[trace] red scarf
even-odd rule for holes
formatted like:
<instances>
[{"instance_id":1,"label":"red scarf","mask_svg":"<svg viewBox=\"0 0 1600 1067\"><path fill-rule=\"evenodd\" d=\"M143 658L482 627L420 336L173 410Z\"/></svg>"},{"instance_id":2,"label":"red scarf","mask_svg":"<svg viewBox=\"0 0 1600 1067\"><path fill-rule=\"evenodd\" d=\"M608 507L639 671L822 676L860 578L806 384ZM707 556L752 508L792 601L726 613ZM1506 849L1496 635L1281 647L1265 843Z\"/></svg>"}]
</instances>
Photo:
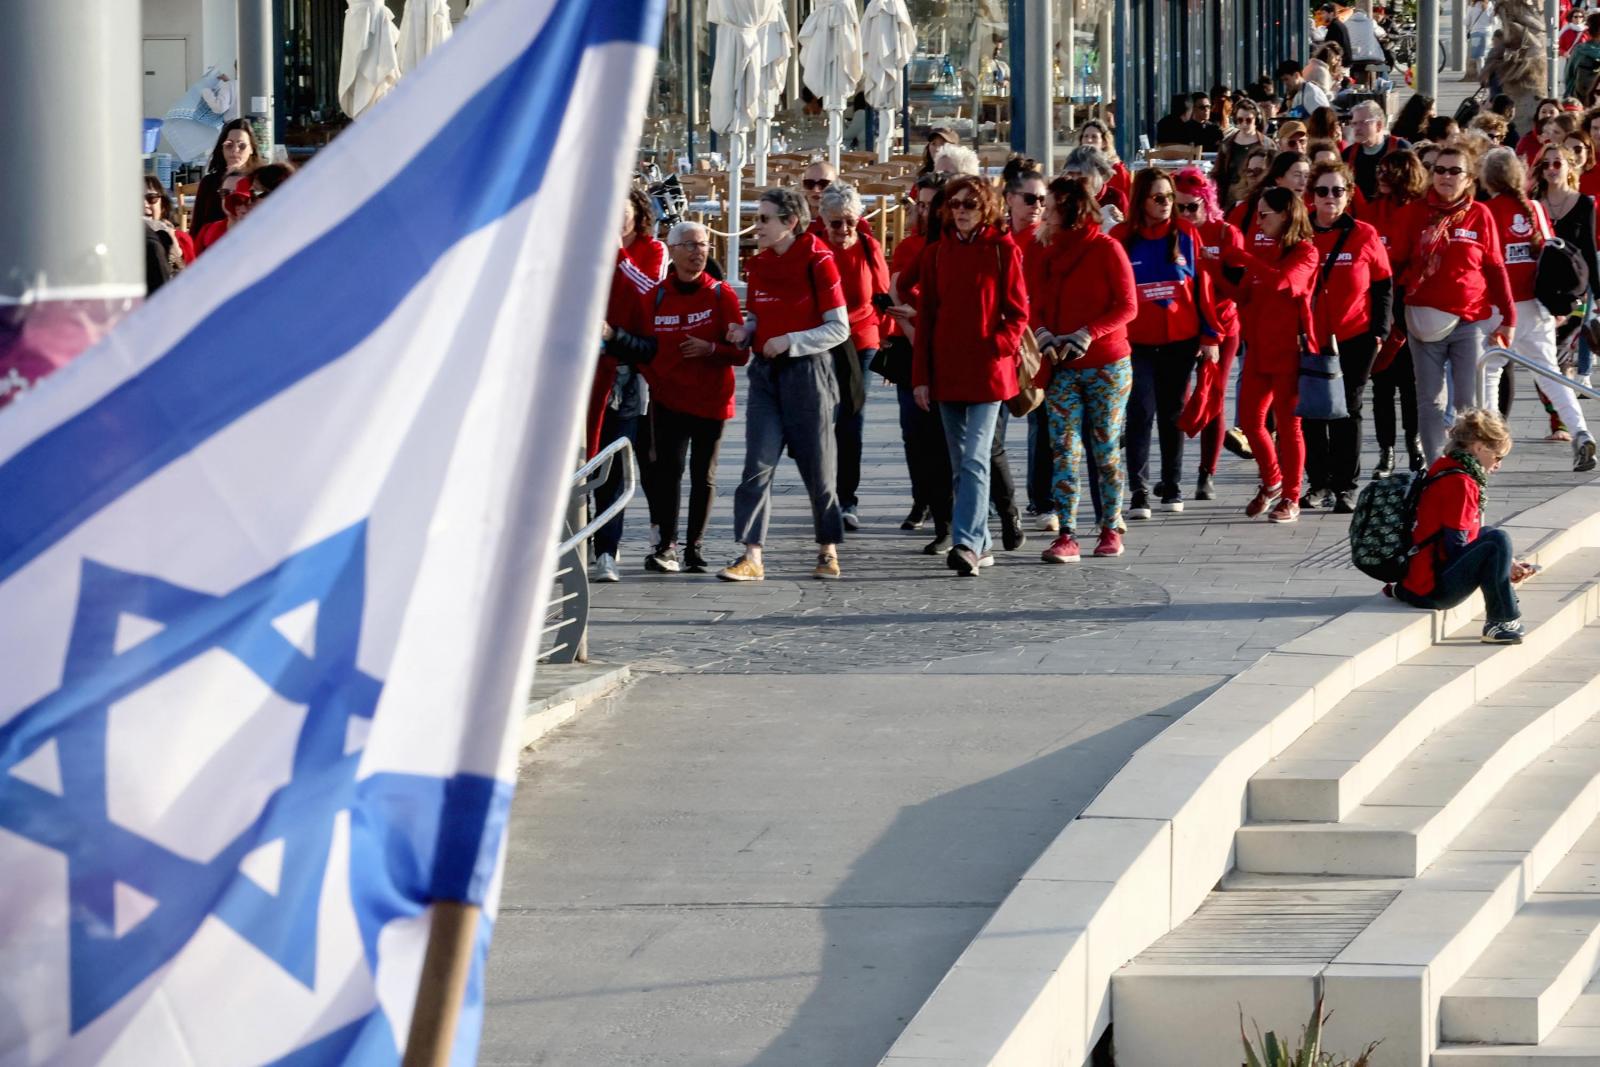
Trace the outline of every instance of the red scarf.
<instances>
[{"instance_id":1,"label":"red scarf","mask_svg":"<svg viewBox=\"0 0 1600 1067\"><path fill-rule=\"evenodd\" d=\"M1450 237L1475 202L1470 191L1454 202L1447 203L1441 200L1436 191L1430 189L1425 197L1429 218L1420 245L1423 267L1413 287L1419 286L1437 272L1442 263L1444 251L1448 245Z\"/></svg>"}]
</instances>

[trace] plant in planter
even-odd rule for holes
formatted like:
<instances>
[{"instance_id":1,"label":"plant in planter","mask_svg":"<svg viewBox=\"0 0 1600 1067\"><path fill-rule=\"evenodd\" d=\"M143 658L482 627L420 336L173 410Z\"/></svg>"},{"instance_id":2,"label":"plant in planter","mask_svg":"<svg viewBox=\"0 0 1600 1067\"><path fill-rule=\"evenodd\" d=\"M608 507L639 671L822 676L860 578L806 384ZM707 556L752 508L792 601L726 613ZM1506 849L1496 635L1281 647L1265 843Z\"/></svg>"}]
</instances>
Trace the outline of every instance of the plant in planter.
<instances>
[{"instance_id":1,"label":"plant in planter","mask_svg":"<svg viewBox=\"0 0 1600 1067\"><path fill-rule=\"evenodd\" d=\"M1324 1011L1324 1000L1319 996L1308 1023L1303 1029L1299 1048L1295 1049L1271 1031L1261 1036L1260 1027L1256 1026L1256 1044L1253 1045L1246 1033L1242 1010L1240 1008L1240 1033L1246 1058L1241 1067L1368 1067L1373 1054L1380 1042L1372 1042L1356 1059L1338 1058L1320 1048L1322 1030L1329 1016Z\"/></svg>"}]
</instances>

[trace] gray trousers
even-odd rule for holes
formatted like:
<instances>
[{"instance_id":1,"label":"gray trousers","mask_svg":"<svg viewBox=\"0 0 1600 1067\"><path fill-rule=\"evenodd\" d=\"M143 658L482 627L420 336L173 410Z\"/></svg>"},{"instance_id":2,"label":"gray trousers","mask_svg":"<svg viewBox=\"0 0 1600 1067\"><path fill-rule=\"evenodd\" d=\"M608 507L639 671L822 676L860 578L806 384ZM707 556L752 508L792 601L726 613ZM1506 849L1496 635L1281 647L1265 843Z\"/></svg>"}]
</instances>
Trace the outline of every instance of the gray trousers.
<instances>
[{"instance_id":1,"label":"gray trousers","mask_svg":"<svg viewBox=\"0 0 1600 1067\"><path fill-rule=\"evenodd\" d=\"M746 406L746 453L742 476L734 498L734 535L743 544L765 544L769 525L771 485L786 445L794 458L811 500L817 544L840 544L844 532L836 482L835 413L839 403L839 393L828 352L813 356L782 360L779 365L755 355L747 369L748 387Z\"/></svg>"},{"instance_id":2,"label":"gray trousers","mask_svg":"<svg viewBox=\"0 0 1600 1067\"><path fill-rule=\"evenodd\" d=\"M1452 402L1457 411L1473 406L1478 385L1478 367L1484 348L1489 322L1485 320L1476 323L1460 322L1451 333L1439 341L1427 342L1413 335L1409 341L1415 374L1420 437L1429 464L1441 456L1447 439L1446 411Z\"/></svg>"}]
</instances>

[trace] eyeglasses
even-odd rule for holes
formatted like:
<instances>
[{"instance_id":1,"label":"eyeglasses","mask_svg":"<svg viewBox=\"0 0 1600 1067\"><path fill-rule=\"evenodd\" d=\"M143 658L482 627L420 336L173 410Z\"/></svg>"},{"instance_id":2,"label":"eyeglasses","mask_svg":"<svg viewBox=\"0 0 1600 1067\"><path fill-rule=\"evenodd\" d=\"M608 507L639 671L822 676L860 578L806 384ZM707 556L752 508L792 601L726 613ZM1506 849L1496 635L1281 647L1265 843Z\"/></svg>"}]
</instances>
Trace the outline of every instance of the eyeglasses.
<instances>
[{"instance_id":1,"label":"eyeglasses","mask_svg":"<svg viewBox=\"0 0 1600 1067\"><path fill-rule=\"evenodd\" d=\"M758 222L762 224L769 224L783 220L787 217L779 214L770 214L762 213L758 215Z\"/></svg>"},{"instance_id":2,"label":"eyeglasses","mask_svg":"<svg viewBox=\"0 0 1600 1067\"><path fill-rule=\"evenodd\" d=\"M832 179L802 179L803 188L808 191L825 190L832 185Z\"/></svg>"},{"instance_id":3,"label":"eyeglasses","mask_svg":"<svg viewBox=\"0 0 1600 1067\"><path fill-rule=\"evenodd\" d=\"M158 203L162 199L161 194L151 192L147 192L144 196L145 203Z\"/></svg>"},{"instance_id":4,"label":"eyeglasses","mask_svg":"<svg viewBox=\"0 0 1600 1067\"><path fill-rule=\"evenodd\" d=\"M857 226L857 220L850 218L835 219L828 220L827 225L829 229L837 231L845 231L853 229Z\"/></svg>"},{"instance_id":5,"label":"eyeglasses","mask_svg":"<svg viewBox=\"0 0 1600 1067\"><path fill-rule=\"evenodd\" d=\"M1431 169L1435 175L1446 176L1459 176L1465 173L1465 169L1460 166L1455 166L1449 167L1436 165Z\"/></svg>"},{"instance_id":6,"label":"eyeglasses","mask_svg":"<svg viewBox=\"0 0 1600 1067\"><path fill-rule=\"evenodd\" d=\"M1148 200L1157 204L1165 204L1173 201L1174 197L1172 194L1162 193L1153 193L1148 196Z\"/></svg>"},{"instance_id":7,"label":"eyeglasses","mask_svg":"<svg viewBox=\"0 0 1600 1067\"><path fill-rule=\"evenodd\" d=\"M1201 201L1195 201L1187 204L1181 203L1176 205L1178 212L1185 214L1198 214L1203 206Z\"/></svg>"},{"instance_id":8,"label":"eyeglasses","mask_svg":"<svg viewBox=\"0 0 1600 1067\"><path fill-rule=\"evenodd\" d=\"M1346 187L1340 186L1319 186L1314 189L1314 196L1328 198L1336 198L1343 197L1347 191Z\"/></svg>"},{"instance_id":9,"label":"eyeglasses","mask_svg":"<svg viewBox=\"0 0 1600 1067\"><path fill-rule=\"evenodd\" d=\"M962 198L949 201L949 207L954 211L971 211L976 210L979 206L979 202L975 199Z\"/></svg>"},{"instance_id":10,"label":"eyeglasses","mask_svg":"<svg viewBox=\"0 0 1600 1067\"><path fill-rule=\"evenodd\" d=\"M1025 205L1031 207L1036 206L1044 202L1047 197L1043 194L1023 193L1012 194L1020 198Z\"/></svg>"},{"instance_id":11,"label":"eyeglasses","mask_svg":"<svg viewBox=\"0 0 1600 1067\"><path fill-rule=\"evenodd\" d=\"M685 248L691 250L706 250L710 247L708 242L704 241L681 241L671 247Z\"/></svg>"}]
</instances>

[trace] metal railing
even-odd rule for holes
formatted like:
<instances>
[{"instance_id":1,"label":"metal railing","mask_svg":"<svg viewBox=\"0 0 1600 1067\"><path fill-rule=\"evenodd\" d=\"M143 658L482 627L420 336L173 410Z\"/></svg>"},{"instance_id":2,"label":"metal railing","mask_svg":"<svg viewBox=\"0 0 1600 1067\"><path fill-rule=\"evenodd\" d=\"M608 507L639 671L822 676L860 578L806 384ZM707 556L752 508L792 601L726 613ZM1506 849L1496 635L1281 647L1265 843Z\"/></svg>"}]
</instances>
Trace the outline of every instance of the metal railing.
<instances>
[{"instance_id":1,"label":"metal railing","mask_svg":"<svg viewBox=\"0 0 1600 1067\"><path fill-rule=\"evenodd\" d=\"M1477 380L1477 406L1492 409L1496 407L1499 398L1487 396L1487 361L1492 356L1502 356L1509 362L1523 367L1539 376L1572 389L1578 395L1591 399L1600 399L1600 392L1540 363L1506 348L1493 346L1485 348L1479 362Z\"/></svg>"},{"instance_id":2,"label":"metal railing","mask_svg":"<svg viewBox=\"0 0 1600 1067\"><path fill-rule=\"evenodd\" d=\"M573 473L565 529L567 535L558 547L556 586L546 611L538 657L539 662L569 663L587 661L587 631L590 606L586 556L589 537L626 508L638 488L631 443L625 437L612 442ZM623 462L623 485L616 499L600 515L586 519L589 495L603 485L610 476L612 462Z\"/></svg>"}]
</instances>

